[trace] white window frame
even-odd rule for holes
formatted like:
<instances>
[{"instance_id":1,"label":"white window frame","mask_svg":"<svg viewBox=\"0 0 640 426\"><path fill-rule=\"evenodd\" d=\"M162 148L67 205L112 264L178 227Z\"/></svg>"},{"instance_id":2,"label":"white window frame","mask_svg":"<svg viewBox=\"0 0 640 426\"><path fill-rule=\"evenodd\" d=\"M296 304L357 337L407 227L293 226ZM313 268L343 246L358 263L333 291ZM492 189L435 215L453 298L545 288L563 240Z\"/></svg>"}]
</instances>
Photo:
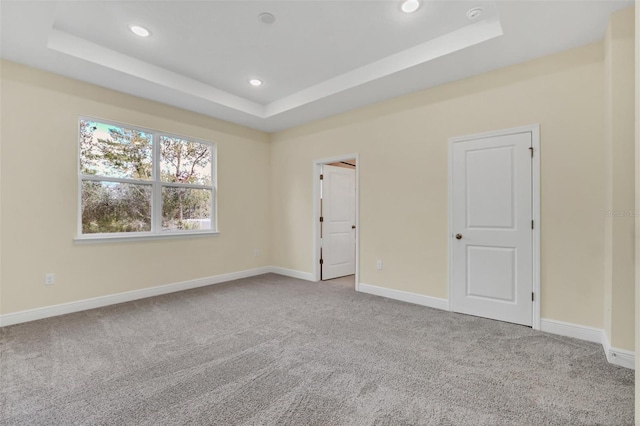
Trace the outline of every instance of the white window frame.
<instances>
[{"instance_id":1,"label":"white window frame","mask_svg":"<svg viewBox=\"0 0 640 426\"><path fill-rule=\"evenodd\" d=\"M219 234L217 222L217 147L215 142L195 138L108 120L86 116L79 116L77 129L78 137L77 169L78 181L77 237L73 240L77 243L96 242L112 242L138 240L151 240L163 238L198 237L215 235ZM81 173L81 148L80 121L89 121L142 132L151 135L152 145L152 179L148 180L109 177L98 175L86 175ZM151 186L151 230L147 232L127 232L82 234L82 181L116 182ZM162 136L170 138L175 138L211 146L211 185L189 184L166 182L161 181L160 160L160 140ZM162 231L162 187L178 187L211 190L211 229L202 230Z\"/></svg>"}]
</instances>

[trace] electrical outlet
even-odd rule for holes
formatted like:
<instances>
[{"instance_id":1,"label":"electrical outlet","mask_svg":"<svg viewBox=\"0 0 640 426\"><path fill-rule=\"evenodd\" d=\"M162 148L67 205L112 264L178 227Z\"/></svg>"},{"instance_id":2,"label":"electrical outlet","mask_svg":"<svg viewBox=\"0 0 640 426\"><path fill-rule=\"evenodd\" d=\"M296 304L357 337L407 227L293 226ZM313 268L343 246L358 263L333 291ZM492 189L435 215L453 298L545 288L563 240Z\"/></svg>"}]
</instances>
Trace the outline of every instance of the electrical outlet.
<instances>
[{"instance_id":1,"label":"electrical outlet","mask_svg":"<svg viewBox=\"0 0 640 426\"><path fill-rule=\"evenodd\" d=\"M382 260L377 260L376 264L376 268L379 270L382 270L383 268L383 264Z\"/></svg>"},{"instance_id":2,"label":"electrical outlet","mask_svg":"<svg viewBox=\"0 0 640 426\"><path fill-rule=\"evenodd\" d=\"M259 255L259 249L255 248L257 249L254 249L254 254L253 252L254 257L258 257Z\"/></svg>"},{"instance_id":3,"label":"electrical outlet","mask_svg":"<svg viewBox=\"0 0 640 426\"><path fill-rule=\"evenodd\" d=\"M47 285L53 285L55 282L55 274L53 273L46 273L44 277L44 284Z\"/></svg>"}]
</instances>

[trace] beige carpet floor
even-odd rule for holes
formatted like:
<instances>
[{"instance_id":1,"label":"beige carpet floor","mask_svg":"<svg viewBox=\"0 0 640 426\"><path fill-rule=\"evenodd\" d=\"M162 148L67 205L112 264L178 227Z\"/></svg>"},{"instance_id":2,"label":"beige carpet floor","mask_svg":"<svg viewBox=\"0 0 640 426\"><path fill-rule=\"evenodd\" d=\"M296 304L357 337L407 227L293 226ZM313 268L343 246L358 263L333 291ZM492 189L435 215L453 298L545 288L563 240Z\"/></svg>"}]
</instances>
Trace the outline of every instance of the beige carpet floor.
<instances>
[{"instance_id":1,"label":"beige carpet floor","mask_svg":"<svg viewBox=\"0 0 640 426\"><path fill-rule=\"evenodd\" d=\"M348 279L312 283L271 274L0 329L0 425L12 425L428 425L629 425L633 423L634 372L608 364L600 345L543 333L524 327L427 308L355 292Z\"/></svg>"}]
</instances>

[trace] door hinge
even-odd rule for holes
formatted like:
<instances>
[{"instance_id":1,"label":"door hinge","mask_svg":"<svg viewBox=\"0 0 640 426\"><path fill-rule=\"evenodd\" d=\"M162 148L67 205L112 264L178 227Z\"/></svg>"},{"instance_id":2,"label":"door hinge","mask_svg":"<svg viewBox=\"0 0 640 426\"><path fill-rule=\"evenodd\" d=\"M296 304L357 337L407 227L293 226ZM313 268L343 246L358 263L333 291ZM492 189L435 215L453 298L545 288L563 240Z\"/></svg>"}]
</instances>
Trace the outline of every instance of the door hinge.
<instances>
[{"instance_id":1,"label":"door hinge","mask_svg":"<svg viewBox=\"0 0 640 426\"><path fill-rule=\"evenodd\" d=\"M322 264L323 266L323 259L321 258L319 262L321 266Z\"/></svg>"},{"instance_id":2,"label":"door hinge","mask_svg":"<svg viewBox=\"0 0 640 426\"><path fill-rule=\"evenodd\" d=\"M531 229L534 229L534 220L532 220L531 223Z\"/></svg>"},{"instance_id":3,"label":"door hinge","mask_svg":"<svg viewBox=\"0 0 640 426\"><path fill-rule=\"evenodd\" d=\"M323 174L320 174L320 180L323 180Z\"/></svg>"},{"instance_id":4,"label":"door hinge","mask_svg":"<svg viewBox=\"0 0 640 426\"><path fill-rule=\"evenodd\" d=\"M319 221L322 222L324 221L324 218L321 216L320 215Z\"/></svg>"},{"instance_id":5,"label":"door hinge","mask_svg":"<svg viewBox=\"0 0 640 426\"><path fill-rule=\"evenodd\" d=\"M531 155L532 159L534 156L534 149L533 147L529 147L529 148Z\"/></svg>"},{"instance_id":6,"label":"door hinge","mask_svg":"<svg viewBox=\"0 0 640 426\"><path fill-rule=\"evenodd\" d=\"M531 295L531 300L534 301L535 301L534 292L532 292Z\"/></svg>"}]
</instances>

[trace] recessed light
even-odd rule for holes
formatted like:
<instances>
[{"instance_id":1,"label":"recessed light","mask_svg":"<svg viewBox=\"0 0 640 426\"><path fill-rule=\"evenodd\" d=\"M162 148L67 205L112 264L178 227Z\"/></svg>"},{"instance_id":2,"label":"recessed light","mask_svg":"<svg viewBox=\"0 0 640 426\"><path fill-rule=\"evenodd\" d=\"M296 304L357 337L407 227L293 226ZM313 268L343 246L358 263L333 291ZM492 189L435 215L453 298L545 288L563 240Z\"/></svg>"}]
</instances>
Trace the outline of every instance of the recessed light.
<instances>
[{"instance_id":1,"label":"recessed light","mask_svg":"<svg viewBox=\"0 0 640 426\"><path fill-rule=\"evenodd\" d=\"M130 25L130 30L135 34L141 37L147 37L150 35L150 31L143 27L136 25L132 25L131 27Z\"/></svg>"},{"instance_id":2,"label":"recessed light","mask_svg":"<svg viewBox=\"0 0 640 426\"><path fill-rule=\"evenodd\" d=\"M265 24L271 24L275 22L275 17L273 14L264 12L266 13L261 13L258 17L260 21L261 22Z\"/></svg>"},{"instance_id":3,"label":"recessed light","mask_svg":"<svg viewBox=\"0 0 640 426\"><path fill-rule=\"evenodd\" d=\"M264 83L261 80L257 79L252 79L248 81L251 85L256 87L261 85Z\"/></svg>"},{"instance_id":4,"label":"recessed light","mask_svg":"<svg viewBox=\"0 0 640 426\"><path fill-rule=\"evenodd\" d=\"M467 14L468 19L473 20L477 19L478 17L482 15L483 11L483 9L478 7L479 8L473 8L468 11Z\"/></svg>"},{"instance_id":5,"label":"recessed light","mask_svg":"<svg viewBox=\"0 0 640 426\"><path fill-rule=\"evenodd\" d=\"M406 13L412 13L416 11L420 6L420 1L418 0L403 0L401 6L401 10Z\"/></svg>"}]
</instances>

